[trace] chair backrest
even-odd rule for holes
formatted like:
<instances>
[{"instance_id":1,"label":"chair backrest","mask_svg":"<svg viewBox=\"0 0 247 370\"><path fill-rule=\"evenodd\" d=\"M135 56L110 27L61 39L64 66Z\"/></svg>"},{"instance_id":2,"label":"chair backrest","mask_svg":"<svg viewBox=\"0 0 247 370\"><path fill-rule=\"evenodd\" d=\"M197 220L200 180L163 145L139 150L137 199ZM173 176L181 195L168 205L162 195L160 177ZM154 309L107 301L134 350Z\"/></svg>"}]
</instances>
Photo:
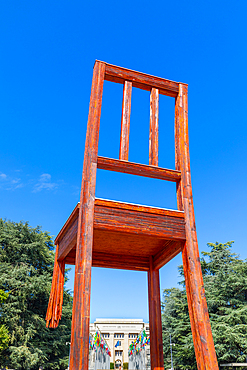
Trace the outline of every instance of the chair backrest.
<instances>
[{"instance_id":1,"label":"chair backrest","mask_svg":"<svg viewBox=\"0 0 247 370\"><path fill-rule=\"evenodd\" d=\"M158 138L159 104L159 94L176 98L175 109L175 142L176 140L176 120L178 107L177 98L179 94L180 86L185 87L187 92L187 85L183 84L135 71L116 66L102 62L96 61L96 63L104 63L104 73L103 78L104 80L123 84L123 96L122 109L121 128L120 143L119 160L99 156L97 159L97 168L102 169L149 177L161 179L178 183L180 182L181 176L178 163L176 163L176 170L165 169L158 166L158 152L159 142ZM149 165L145 165L128 161L129 147L130 118L131 106L132 87L138 88L144 90L150 91L150 117L149 140ZM102 93L101 95L100 107L102 102ZM178 157L178 150L175 156ZM176 150L177 145L174 146Z\"/></svg>"}]
</instances>

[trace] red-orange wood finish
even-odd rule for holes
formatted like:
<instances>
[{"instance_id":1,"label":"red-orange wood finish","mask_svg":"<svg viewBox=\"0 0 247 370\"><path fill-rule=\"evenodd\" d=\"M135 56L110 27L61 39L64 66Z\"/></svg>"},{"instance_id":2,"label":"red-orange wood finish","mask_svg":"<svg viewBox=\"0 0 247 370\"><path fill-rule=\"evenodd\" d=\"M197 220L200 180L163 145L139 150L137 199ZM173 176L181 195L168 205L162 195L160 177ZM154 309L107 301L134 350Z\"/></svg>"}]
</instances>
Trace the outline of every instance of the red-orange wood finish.
<instances>
[{"instance_id":1,"label":"red-orange wood finish","mask_svg":"<svg viewBox=\"0 0 247 370\"><path fill-rule=\"evenodd\" d=\"M149 144L149 165L156 166L158 166L158 128L159 96L159 90L155 88L152 88L150 96L150 123Z\"/></svg>"},{"instance_id":2,"label":"red-orange wood finish","mask_svg":"<svg viewBox=\"0 0 247 370\"><path fill-rule=\"evenodd\" d=\"M46 319L46 326L51 328L55 328L57 327L62 315L63 294L64 282L65 260L59 261L58 262L57 258L59 247L57 245L55 256L55 260L53 272L53 276L50 297L47 310Z\"/></svg>"},{"instance_id":3,"label":"red-orange wood finish","mask_svg":"<svg viewBox=\"0 0 247 370\"><path fill-rule=\"evenodd\" d=\"M181 171L181 184L178 190L178 196L182 198L178 202L179 207L183 206L185 218L186 242L183 251L183 258L187 291L187 295L190 309L192 332L194 343L198 367L200 369L217 370L218 366L210 324L204 287L200 262L195 222L191 181L189 153L188 126L188 99L187 86L180 83L178 96L176 100L176 147L177 151L176 160L177 169Z\"/></svg>"},{"instance_id":4,"label":"red-orange wood finish","mask_svg":"<svg viewBox=\"0 0 247 370\"><path fill-rule=\"evenodd\" d=\"M181 177L180 171L172 170L154 166L141 164L137 163L123 161L110 158L100 157L99 155L98 160L98 168L112 171L125 173L135 175L146 177L159 179L169 181L176 182L180 181Z\"/></svg>"},{"instance_id":5,"label":"red-orange wood finish","mask_svg":"<svg viewBox=\"0 0 247 370\"><path fill-rule=\"evenodd\" d=\"M159 276L159 270L154 270L153 265L153 258L154 257L150 256L150 267L148 273L148 286L149 308L149 317L150 339L150 345L151 367L152 370L164 370L163 351L162 331L161 312L160 289Z\"/></svg>"},{"instance_id":6,"label":"red-orange wood finish","mask_svg":"<svg viewBox=\"0 0 247 370\"><path fill-rule=\"evenodd\" d=\"M192 303L193 297L191 291L191 287L190 283L187 262L187 255L186 248L183 248L182 253L184 274L185 276L185 281L187 297L188 306L191 325L193 336L194 345L196 358L197 362L198 369L204 369L204 362L201 345L199 333L196 324L195 316L193 307ZM180 150L179 146L180 138L180 128L178 120L179 118L179 113L180 99L177 98L175 104L175 163L176 169L180 169ZM182 197L181 188L181 181L177 183L177 199L178 209L181 210L183 209Z\"/></svg>"},{"instance_id":7,"label":"red-orange wood finish","mask_svg":"<svg viewBox=\"0 0 247 370\"><path fill-rule=\"evenodd\" d=\"M145 90L151 91L152 88L156 88L159 89L159 93L167 96L176 97L178 93L179 89L179 83L173 81L158 77L135 71L121 67L105 63L105 80L123 84L126 80L132 82L132 86Z\"/></svg>"},{"instance_id":8,"label":"red-orange wood finish","mask_svg":"<svg viewBox=\"0 0 247 370\"><path fill-rule=\"evenodd\" d=\"M129 133L130 123L131 103L132 83L129 81L125 81L124 84L123 95L122 112L121 129L120 144L120 148L119 159L127 161L128 160L129 146Z\"/></svg>"},{"instance_id":9,"label":"red-orange wood finish","mask_svg":"<svg viewBox=\"0 0 247 370\"><path fill-rule=\"evenodd\" d=\"M55 240L57 246L51 292L46 318L48 327L56 327L61 316L64 272L65 263L76 265L72 321L70 370L88 370L88 356L91 274L91 266L148 271L149 320L151 341L151 370L163 370L163 357L159 273L159 269L182 251L183 264L189 311L198 370L218 370L218 366L213 341L204 289L196 234L190 172L187 106L187 85L108 64L103 62L96 61L94 69L89 111L80 201L71 214ZM95 199L96 168L176 182L178 211L171 210L100 199ZM120 159L98 157L98 143L103 84L104 80L120 83L124 85L120 146ZM149 165L128 162L130 114L132 86L150 91L150 140ZM172 170L158 167L158 108L159 94L175 97L175 157L176 169Z\"/></svg>"},{"instance_id":10,"label":"red-orange wood finish","mask_svg":"<svg viewBox=\"0 0 247 370\"><path fill-rule=\"evenodd\" d=\"M70 370L88 369L89 351L89 331L90 309L91 276L92 256L93 234L94 203L95 195L96 172L97 168L98 143L103 87L105 68L105 63L96 62L94 69L89 111L86 139L81 190L78 228L75 271L74 292L72 319L70 362Z\"/></svg>"}]
</instances>

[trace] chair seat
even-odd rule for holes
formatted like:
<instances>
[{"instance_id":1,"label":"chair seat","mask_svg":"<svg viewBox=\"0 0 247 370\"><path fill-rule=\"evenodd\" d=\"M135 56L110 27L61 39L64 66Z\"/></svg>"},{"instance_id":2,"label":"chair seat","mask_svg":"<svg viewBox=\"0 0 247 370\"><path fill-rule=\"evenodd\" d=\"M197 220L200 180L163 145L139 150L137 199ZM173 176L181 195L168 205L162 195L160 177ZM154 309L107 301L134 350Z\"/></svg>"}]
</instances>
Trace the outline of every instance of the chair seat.
<instances>
[{"instance_id":1,"label":"chair seat","mask_svg":"<svg viewBox=\"0 0 247 370\"><path fill-rule=\"evenodd\" d=\"M160 268L182 250L185 240L185 230L184 213L181 211L172 210L101 199L95 199L94 222L93 247L93 256L92 265L96 267L104 267L148 271L150 255L154 257L154 268ZM65 260L65 264L75 264L78 221L80 203L78 203L56 238L55 242L58 246L58 260Z\"/></svg>"}]
</instances>

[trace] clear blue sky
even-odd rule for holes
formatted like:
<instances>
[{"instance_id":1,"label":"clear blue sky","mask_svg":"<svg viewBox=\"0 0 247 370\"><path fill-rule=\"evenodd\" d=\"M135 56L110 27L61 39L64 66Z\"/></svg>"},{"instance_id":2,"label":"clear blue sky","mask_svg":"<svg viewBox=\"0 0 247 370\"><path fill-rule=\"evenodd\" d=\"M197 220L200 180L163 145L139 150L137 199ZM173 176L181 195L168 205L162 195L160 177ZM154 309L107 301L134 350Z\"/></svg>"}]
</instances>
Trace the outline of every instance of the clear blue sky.
<instances>
[{"instance_id":1,"label":"clear blue sky","mask_svg":"<svg viewBox=\"0 0 247 370\"><path fill-rule=\"evenodd\" d=\"M247 154L246 145L247 123L247 54L246 47L247 33L246 20L247 2L241 0L237 2L212 0L206 2L186 1L92 1L1 1L0 8L0 82L0 106L1 128L0 163L0 216L14 221L28 220L31 226L40 225L55 236L79 199L86 127L93 67L95 59L189 84L189 126L192 181L199 246L200 250L207 250L206 242L235 240L233 251L247 259L246 238L246 180ZM146 274L133 272L98 269L93 269L91 319L98 317L136 317L148 319ZM176 206L174 184L99 171L96 196L172 208ZM99 154L117 158L121 113L122 85L105 83L104 89ZM130 160L143 163L148 160L149 93L142 91L133 91L130 140ZM160 101L160 166L174 169L173 120L174 100L161 96ZM178 279L177 265L182 262L179 256L161 270L161 289L176 286ZM73 288L73 270L67 287Z\"/></svg>"}]
</instances>

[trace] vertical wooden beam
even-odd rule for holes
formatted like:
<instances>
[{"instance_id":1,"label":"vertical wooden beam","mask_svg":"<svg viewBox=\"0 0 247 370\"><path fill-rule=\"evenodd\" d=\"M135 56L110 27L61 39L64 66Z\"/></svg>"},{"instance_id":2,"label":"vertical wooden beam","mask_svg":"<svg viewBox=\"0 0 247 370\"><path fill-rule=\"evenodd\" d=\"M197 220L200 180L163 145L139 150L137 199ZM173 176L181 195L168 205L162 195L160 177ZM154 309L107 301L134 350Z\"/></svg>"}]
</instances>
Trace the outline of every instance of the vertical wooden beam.
<instances>
[{"instance_id":1,"label":"vertical wooden beam","mask_svg":"<svg viewBox=\"0 0 247 370\"><path fill-rule=\"evenodd\" d=\"M188 270L187 257L186 246L184 245L182 252L183 266L184 272L188 306L191 326L197 364L199 370L204 369L204 361L201 347L201 343L193 309L192 300L193 299L190 286L189 275ZM180 149L179 145L180 141L180 137L179 114L179 110L180 100L178 96L175 105L175 168L180 171ZM181 189L181 180L177 184L177 198L178 210L183 211L183 199Z\"/></svg>"},{"instance_id":2,"label":"vertical wooden beam","mask_svg":"<svg viewBox=\"0 0 247 370\"><path fill-rule=\"evenodd\" d=\"M205 369L204 362L203 353L201 345L200 334L198 328L194 310L193 305L193 296L191 290L191 284L189 272L188 267L188 262L186 246L184 244L184 248L182 251L183 266L185 279L185 283L187 296L188 307L192 332L195 352L198 370L200 370Z\"/></svg>"},{"instance_id":3,"label":"vertical wooden beam","mask_svg":"<svg viewBox=\"0 0 247 370\"><path fill-rule=\"evenodd\" d=\"M162 331L161 310L160 293L159 274L159 270L154 270L153 265L153 258L151 255L150 260L150 268L148 272L148 287L149 309L149 317L150 339L150 344L151 366L151 370L164 370L163 352Z\"/></svg>"},{"instance_id":4,"label":"vertical wooden beam","mask_svg":"<svg viewBox=\"0 0 247 370\"><path fill-rule=\"evenodd\" d=\"M150 96L150 123L149 144L149 165L158 166L158 127L159 95L159 90L155 88L152 88Z\"/></svg>"},{"instance_id":5,"label":"vertical wooden beam","mask_svg":"<svg viewBox=\"0 0 247 370\"><path fill-rule=\"evenodd\" d=\"M122 160L128 160L129 147L129 136L130 122L131 104L132 84L133 83L129 81L125 81L123 91L122 115L121 124L120 148L119 159Z\"/></svg>"},{"instance_id":6,"label":"vertical wooden beam","mask_svg":"<svg viewBox=\"0 0 247 370\"><path fill-rule=\"evenodd\" d=\"M100 119L102 98L105 67L104 63L96 61L94 68L89 110L85 149L83 171L80 201L80 206L78 227L75 270L74 292L72 318L71 341L70 364L70 370L84 370L88 369L89 348L89 331L90 309L91 276L92 256L93 228L94 207L98 146Z\"/></svg>"},{"instance_id":7,"label":"vertical wooden beam","mask_svg":"<svg viewBox=\"0 0 247 370\"><path fill-rule=\"evenodd\" d=\"M178 203L179 208L183 207L185 218L186 242L182 254L183 254L184 270L187 294L191 320L192 332L197 362L198 369L209 370L218 370L218 365L213 340L209 318L201 269L196 230L194 213L190 169L188 130L188 113L187 90L187 86L180 83L178 96L176 100L175 127L176 155L176 169L181 170L181 181L177 189Z\"/></svg>"}]
</instances>

